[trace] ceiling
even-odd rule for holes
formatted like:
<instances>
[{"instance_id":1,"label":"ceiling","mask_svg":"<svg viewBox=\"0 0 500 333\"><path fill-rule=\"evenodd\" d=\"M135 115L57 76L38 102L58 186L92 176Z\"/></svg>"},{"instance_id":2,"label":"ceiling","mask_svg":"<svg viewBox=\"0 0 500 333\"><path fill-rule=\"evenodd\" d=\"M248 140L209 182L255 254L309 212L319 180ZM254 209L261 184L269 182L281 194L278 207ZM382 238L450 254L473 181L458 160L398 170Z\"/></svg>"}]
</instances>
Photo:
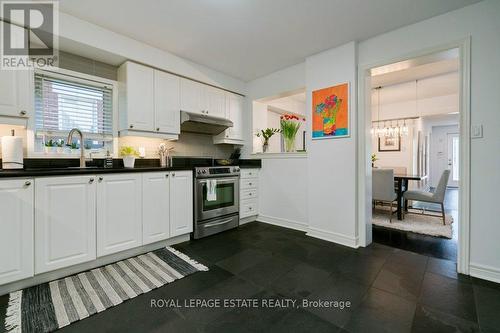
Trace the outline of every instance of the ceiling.
<instances>
[{"instance_id":1,"label":"ceiling","mask_svg":"<svg viewBox=\"0 0 500 333\"><path fill-rule=\"evenodd\" d=\"M358 41L480 1L476 0L383 0L372 1L362 0L167 0L88 0L82 1L60 0L60 10L74 16L198 63L243 80L248 81L303 61L308 56L353 40Z\"/></svg>"}]
</instances>

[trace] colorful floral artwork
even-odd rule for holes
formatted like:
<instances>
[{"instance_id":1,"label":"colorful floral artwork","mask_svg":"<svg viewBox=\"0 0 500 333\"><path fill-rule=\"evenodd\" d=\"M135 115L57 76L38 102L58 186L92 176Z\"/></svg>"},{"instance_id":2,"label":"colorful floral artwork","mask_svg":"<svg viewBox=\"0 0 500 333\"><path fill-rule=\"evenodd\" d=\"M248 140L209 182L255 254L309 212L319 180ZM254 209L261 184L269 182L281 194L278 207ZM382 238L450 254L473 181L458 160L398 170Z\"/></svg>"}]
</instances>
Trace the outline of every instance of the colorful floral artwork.
<instances>
[{"instance_id":1,"label":"colorful floral artwork","mask_svg":"<svg viewBox=\"0 0 500 333\"><path fill-rule=\"evenodd\" d=\"M319 90L313 91L312 96L312 139L332 138L345 137L350 136L349 129L349 83L346 83Z\"/></svg>"}]
</instances>

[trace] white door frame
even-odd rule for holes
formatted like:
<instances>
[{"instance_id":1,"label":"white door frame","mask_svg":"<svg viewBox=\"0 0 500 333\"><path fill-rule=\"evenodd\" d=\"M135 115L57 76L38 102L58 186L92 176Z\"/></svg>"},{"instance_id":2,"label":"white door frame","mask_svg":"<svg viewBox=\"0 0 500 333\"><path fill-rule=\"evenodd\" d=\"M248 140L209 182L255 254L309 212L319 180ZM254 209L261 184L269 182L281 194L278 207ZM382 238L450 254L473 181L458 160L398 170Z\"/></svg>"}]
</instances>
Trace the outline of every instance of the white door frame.
<instances>
[{"instance_id":1,"label":"white door frame","mask_svg":"<svg viewBox=\"0 0 500 333\"><path fill-rule=\"evenodd\" d=\"M357 235L359 246L366 246L370 244L372 235L371 228L371 155L371 140L370 83L369 70L373 68L455 48L459 48L460 99L459 103L460 117L460 147L459 216L458 248L457 259L457 272L469 275L470 250L470 138L470 36L466 38L446 44L402 55L395 58L386 59L373 64L358 66L358 83L357 148Z\"/></svg>"}]
</instances>

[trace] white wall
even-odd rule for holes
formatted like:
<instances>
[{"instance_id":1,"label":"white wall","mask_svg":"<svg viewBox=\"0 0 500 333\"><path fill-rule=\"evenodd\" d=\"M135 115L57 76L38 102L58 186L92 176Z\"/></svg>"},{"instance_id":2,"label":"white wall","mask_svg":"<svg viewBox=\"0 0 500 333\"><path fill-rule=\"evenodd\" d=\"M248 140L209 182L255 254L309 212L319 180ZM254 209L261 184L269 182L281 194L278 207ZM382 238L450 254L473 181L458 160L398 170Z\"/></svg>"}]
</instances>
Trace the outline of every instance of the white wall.
<instances>
[{"instance_id":1,"label":"white wall","mask_svg":"<svg viewBox=\"0 0 500 333\"><path fill-rule=\"evenodd\" d=\"M497 202L497 193L500 182L500 154L494 153L500 151L500 95L498 91L498 80L500 76L500 1L488 0L423 21L364 41L359 44L358 53L359 65L368 65L403 56L412 52L447 44L471 36L471 121L473 125L478 124L483 125L484 137L480 139L473 139L471 143L471 209L470 214L471 228L470 261L472 274L500 282L500 241L498 243L500 207Z\"/></svg>"},{"instance_id":2,"label":"white wall","mask_svg":"<svg viewBox=\"0 0 500 333\"><path fill-rule=\"evenodd\" d=\"M308 216L309 228L308 235L329 240L353 247L357 246L356 222L356 131L355 127L356 121L356 44L352 42L345 45L307 58L306 63L306 76L307 106L312 104L311 97L312 91L347 82L350 82L350 138L316 140L308 139ZM311 118L308 114L308 128L311 128Z\"/></svg>"},{"instance_id":3,"label":"white wall","mask_svg":"<svg viewBox=\"0 0 500 333\"><path fill-rule=\"evenodd\" d=\"M307 162L306 158L302 157L300 158L264 158L262 161L262 168L260 172L259 193L259 221L275 224L300 230L306 230L308 225L307 210L307 191L308 181L306 176Z\"/></svg>"}]
</instances>

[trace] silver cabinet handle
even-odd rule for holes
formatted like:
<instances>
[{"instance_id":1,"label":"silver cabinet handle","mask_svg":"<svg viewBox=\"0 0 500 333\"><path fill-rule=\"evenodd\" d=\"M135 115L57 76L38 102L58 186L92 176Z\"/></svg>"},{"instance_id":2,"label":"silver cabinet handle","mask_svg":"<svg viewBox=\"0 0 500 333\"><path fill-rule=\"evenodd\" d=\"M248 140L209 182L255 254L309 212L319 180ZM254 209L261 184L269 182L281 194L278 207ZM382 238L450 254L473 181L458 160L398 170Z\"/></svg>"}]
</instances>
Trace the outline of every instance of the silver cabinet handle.
<instances>
[{"instance_id":1,"label":"silver cabinet handle","mask_svg":"<svg viewBox=\"0 0 500 333\"><path fill-rule=\"evenodd\" d=\"M90 178L89 180L89 184L92 184L94 182L94 178Z\"/></svg>"},{"instance_id":2,"label":"silver cabinet handle","mask_svg":"<svg viewBox=\"0 0 500 333\"><path fill-rule=\"evenodd\" d=\"M250 185L252 185L251 181L249 184Z\"/></svg>"},{"instance_id":3,"label":"silver cabinet handle","mask_svg":"<svg viewBox=\"0 0 500 333\"><path fill-rule=\"evenodd\" d=\"M172 173L173 178L175 175L175 173Z\"/></svg>"},{"instance_id":4,"label":"silver cabinet handle","mask_svg":"<svg viewBox=\"0 0 500 333\"><path fill-rule=\"evenodd\" d=\"M134 126L132 124L128 127L132 129Z\"/></svg>"},{"instance_id":5,"label":"silver cabinet handle","mask_svg":"<svg viewBox=\"0 0 500 333\"><path fill-rule=\"evenodd\" d=\"M252 196L252 193L249 193L249 196Z\"/></svg>"},{"instance_id":6,"label":"silver cabinet handle","mask_svg":"<svg viewBox=\"0 0 500 333\"><path fill-rule=\"evenodd\" d=\"M31 181L26 181L24 185L26 186L30 186L31 185Z\"/></svg>"},{"instance_id":7,"label":"silver cabinet handle","mask_svg":"<svg viewBox=\"0 0 500 333\"><path fill-rule=\"evenodd\" d=\"M103 177L101 175L99 178L98 176L98 181L101 182L103 181Z\"/></svg>"},{"instance_id":8,"label":"silver cabinet handle","mask_svg":"<svg viewBox=\"0 0 500 333\"><path fill-rule=\"evenodd\" d=\"M24 116L25 115L28 113L24 110L21 110L20 113L20 115Z\"/></svg>"},{"instance_id":9,"label":"silver cabinet handle","mask_svg":"<svg viewBox=\"0 0 500 333\"><path fill-rule=\"evenodd\" d=\"M169 176L169 174L166 174L165 177L168 178Z\"/></svg>"},{"instance_id":10,"label":"silver cabinet handle","mask_svg":"<svg viewBox=\"0 0 500 333\"><path fill-rule=\"evenodd\" d=\"M156 131L160 131L160 128L156 128Z\"/></svg>"}]
</instances>

